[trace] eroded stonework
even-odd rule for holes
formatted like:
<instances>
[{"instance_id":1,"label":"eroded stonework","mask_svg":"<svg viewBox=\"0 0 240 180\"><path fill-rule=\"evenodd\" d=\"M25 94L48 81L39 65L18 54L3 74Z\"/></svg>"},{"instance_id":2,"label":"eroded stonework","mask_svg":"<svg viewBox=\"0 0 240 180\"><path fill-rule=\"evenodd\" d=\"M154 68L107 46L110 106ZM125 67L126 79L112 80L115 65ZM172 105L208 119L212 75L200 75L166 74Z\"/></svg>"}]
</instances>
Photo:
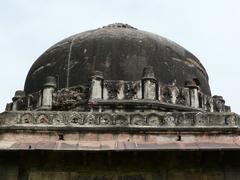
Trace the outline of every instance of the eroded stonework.
<instances>
[{"instance_id":1,"label":"eroded stonework","mask_svg":"<svg viewBox=\"0 0 240 180\"><path fill-rule=\"evenodd\" d=\"M185 87L179 87L175 85L168 85L155 81L154 72L148 71L151 76L144 74L142 80L136 81L120 81L106 80L98 73L103 74L100 72L95 72L95 75L91 76L89 84L84 86L83 85L60 89L56 89L56 81L55 77L49 76L46 81L41 91L31 94L25 95L25 93L17 91L12 103L7 105L6 110L10 111L33 110L46 110L69 111L67 110L84 112L89 111L99 111L99 112L120 110L125 112L140 110L140 111L151 110L157 110L171 112L176 110L184 112L184 111L209 112L230 112L230 107L225 105L224 99L220 96L213 96L213 97L205 95L194 81L188 82ZM146 69L152 69L151 67L146 67Z\"/></svg>"},{"instance_id":2,"label":"eroded stonework","mask_svg":"<svg viewBox=\"0 0 240 180\"><path fill-rule=\"evenodd\" d=\"M209 128L234 128L238 129L240 124L240 120L238 115L234 113L203 113L187 112L183 113L175 112L143 112L145 113L137 112L128 113L126 112L111 113L105 112L71 112L53 111L49 112L45 111L46 112L41 111L37 112L29 111L20 111L18 112L5 112L0 115L0 122L1 128L14 126L14 128L20 128L24 126L29 127L33 126L38 127L44 128L44 126L49 127L51 126L56 128L60 126L66 126L66 128L71 127L91 128L91 127L112 129L120 127L124 129L138 128L139 129L152 130L152 128L160 129L171 128L181 129L183 128L196 129Z\"/></svg>"},{"instance_id":3,"label":"eroded stonework","mask_svg":"<svg viewBox=\"0 0 240 180\"><path fill-rule=\"evenodd\" d=\"M153 34L138 30L127 24L116 23L94 30L78 34L60 42L47 50L33 65L27 77L24 90L16 91L11 103L7 104L6 111L0 114L0 179L9 180L75 180L79 179L90 180L203 180L238 180L240 176L240 162L238 156L240 148L240 116L231 112L230 106L225 105L225 101L222 96L212 96L208 82L208 74L198 59L184 48L171 41Z\"/></svg>"}]
</instances>

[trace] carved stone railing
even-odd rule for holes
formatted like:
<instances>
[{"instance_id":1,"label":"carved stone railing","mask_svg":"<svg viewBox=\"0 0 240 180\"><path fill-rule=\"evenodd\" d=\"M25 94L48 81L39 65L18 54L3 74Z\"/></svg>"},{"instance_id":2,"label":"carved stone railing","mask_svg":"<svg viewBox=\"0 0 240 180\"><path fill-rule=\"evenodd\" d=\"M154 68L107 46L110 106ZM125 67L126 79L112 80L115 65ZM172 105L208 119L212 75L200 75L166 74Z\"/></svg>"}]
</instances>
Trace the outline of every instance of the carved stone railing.
<instances>
[{"instance_id":1,"label":"carved stone railing","mask_svg":"<svg viewBox=\"0 0 240 180\"><path fill-rule=\"evenodd\" d=\"M102 72L96 71L93 74L90 78L89 86L84 86L80 85L75 87L57 89L56 78L51 76L47 77L46 81L43 86L43 89L35 93L26 95L23 91L17 91L12 103L8 104L6 110L8 111L31 110L46 111L44 110L55 111L66 111L70 110L79 111L96 111L100 112L105 111L140 111L156 110L161 111L179 111L218 112L231 112L230 107L225 105L224 99L220 96L215 96L211 97L204 94L199 87L194 81L186 81L185 87L181 87L174 85L162 84L156 80L152 67L146 67L143 72L142 79L137 81L105 80Z\"/></svg>"},{"instance_id":2,"label":"carved stone railing","mask_svg":"<svg viewBox=\"0 0 240 180\"><path fill-rule=\"evenodd\" d=\"M162 84L156 80L152 67L146 67L143 71L143 76L141 80L137 81L129 81L105 80L101 72L96 71L91 78L90 91L90 98L88 102L89 107L93 111L103 111L105 107L105 109L110 109L114 107L114 109L118 109L123 111L128 108L138 110L151 110L174 111L174 107L178 111L196 111L219 112L229 112L231 111L229 106L225 106L225 102L221 96L215 96L211 97L204 94L201 90L199 86L193 81L186 81L185 87L180 87L173 85Z\"/></svg>"}]
</instances>

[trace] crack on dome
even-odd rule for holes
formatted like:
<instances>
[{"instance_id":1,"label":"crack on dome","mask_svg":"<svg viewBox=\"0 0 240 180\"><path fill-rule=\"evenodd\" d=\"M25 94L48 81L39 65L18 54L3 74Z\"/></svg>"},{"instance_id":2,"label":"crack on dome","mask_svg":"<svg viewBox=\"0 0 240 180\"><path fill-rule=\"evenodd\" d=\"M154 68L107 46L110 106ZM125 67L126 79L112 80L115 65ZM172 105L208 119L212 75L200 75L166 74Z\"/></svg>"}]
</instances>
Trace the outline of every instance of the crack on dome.
<instances>
[{"instance_id":1,"label":"crack on dome","mask_svg":"<svg viewBox=\"0 0 240 180\"><path fill-rule=\"evenodd\" d=\"M112 23L114 24L110 24L106 26L101 27L104 28L121 28L132 29L136 29L136 30L138 29L128 24L120 23Z\"/></svg>"}]
</instances>

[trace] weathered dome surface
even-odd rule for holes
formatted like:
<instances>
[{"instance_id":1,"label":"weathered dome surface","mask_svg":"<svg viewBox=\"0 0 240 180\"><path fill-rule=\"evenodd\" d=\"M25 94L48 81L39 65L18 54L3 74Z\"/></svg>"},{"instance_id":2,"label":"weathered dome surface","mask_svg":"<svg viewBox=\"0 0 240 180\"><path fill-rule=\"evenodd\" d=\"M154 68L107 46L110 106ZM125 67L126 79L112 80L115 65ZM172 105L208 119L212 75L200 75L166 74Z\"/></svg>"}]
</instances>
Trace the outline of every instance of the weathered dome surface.
<instances>
[{"instance_id":1,"label":"weathered dome surface","mask_svg":"<svg viewBox=\"0 0 240 180\"><path fill-rule=\"evenodd\" d=\"M42 85L45 78L50 75L56 76L58 80L58 88L70 87L82 84L83 85L88 84L92 71L102 71L104 75L104 79L113 80L123 80L127 81L140 80L142 77L143 68L147 66L152 66L157 80L162 83L167 84L175 84L183 87L185 82L195 79L199 82L201 90L207 95L211 95L210 88L208 82L208 76L205 69L197 58L187 50L175 43L158 35L136 29L128 25L120 24L114 24L105 27L80 33L63 40L50 48L38 58L29 71L25 84L25 91L27 94L35 92L42 89Z\"/></svg>"}]
</instances>

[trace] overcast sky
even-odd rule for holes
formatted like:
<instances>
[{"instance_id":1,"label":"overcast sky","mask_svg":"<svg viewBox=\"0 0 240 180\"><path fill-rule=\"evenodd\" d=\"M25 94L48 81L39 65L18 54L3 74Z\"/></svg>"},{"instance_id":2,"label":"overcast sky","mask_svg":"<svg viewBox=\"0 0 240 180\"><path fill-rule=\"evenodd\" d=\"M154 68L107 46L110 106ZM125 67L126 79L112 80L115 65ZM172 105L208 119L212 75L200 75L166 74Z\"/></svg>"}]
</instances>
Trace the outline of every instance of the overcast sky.
<instances>
[{"instance_id":1,"label":"overcast sky","mask_svg":"<svg viewBox=\"0 0 240 180\"><path fill-rule=\"evenodd\" d=\"M111 23L118 22L127 23L139 29L152 32L168 38L183 46L197 56L205 67L209 75L212 94L222 95L225 99L227 104L231 106L234 112L240 113L240 96L239 71L240 62L239 58L240 50L240 0L0 0L0 81L1 85L0 92L0 111L3 111L7 102L10 102L16 90L23 90L26 75L33 62L48 48L57 42L73 34L91 29L94 29Z\"/></svg>"}]
</instances>

